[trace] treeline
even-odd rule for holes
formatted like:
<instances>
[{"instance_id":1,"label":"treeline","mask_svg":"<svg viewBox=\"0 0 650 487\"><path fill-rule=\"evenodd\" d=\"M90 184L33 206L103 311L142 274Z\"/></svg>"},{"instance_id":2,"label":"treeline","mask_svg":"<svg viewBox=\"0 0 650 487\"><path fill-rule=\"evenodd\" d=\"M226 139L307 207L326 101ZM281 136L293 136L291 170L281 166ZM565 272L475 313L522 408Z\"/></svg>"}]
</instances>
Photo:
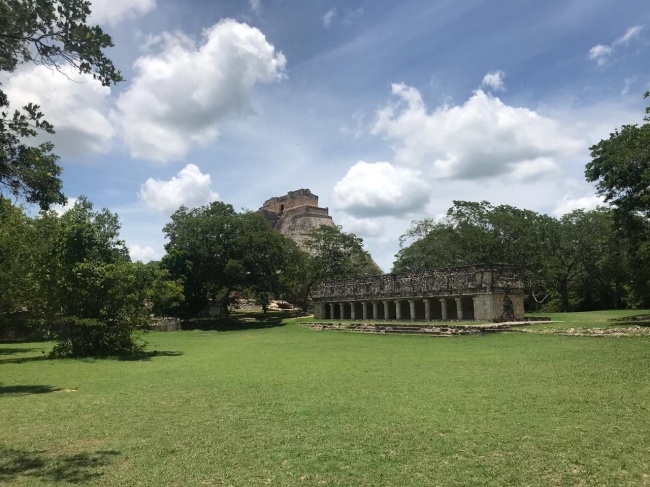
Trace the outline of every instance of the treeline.
<instances>
[{"instance_id":1,"label":"treeline","mask_svg":"<svg viewBox=\"0 0 650 487\"><path fill-rule=\"evenodd\" d=\"M401 238L401 247L393 267L393 272L406 272L487 262L499 262L513 264L521 271L526 289L526 305L528 310L571 311L650 306L650 248L647 244L650 228L646 220L638 217L636 231L629 235L622 231L613 210L602 207L591 211L577 210L558 218L506 205L493 206L488 202L455 201L444 218L438 221L427 219L413 223L411 227Z\"/></svg>"},{"instance_id":2,"label":"treeline","mask_svg":"<svg viewBox=\"0 0 650 487\"><path fill-rule=\"evenodd\" d=\"M146 328L154 316L174 316L189 320L199 317L212 305L220 306L226 318L234 293L258 300L265 310L271 295L284 298L307 308L311 287L321 279L380 273L357 236L342 232L340 228L323 226L313 231L302 250L291 240L271 229L259 212L236 212L231 205L219 202L195 209L180 207L163 230L168 240L165 257L159 262L132 262L124 242L119 239L119 217L107 210L95 211L91 203L82 197L62 216L53 211L42 211L32 218L0 196L0 337L30 334L57 340L54 356L128 355L140 352L142 345L133 332Z\"/></svg>"}]
</instances>

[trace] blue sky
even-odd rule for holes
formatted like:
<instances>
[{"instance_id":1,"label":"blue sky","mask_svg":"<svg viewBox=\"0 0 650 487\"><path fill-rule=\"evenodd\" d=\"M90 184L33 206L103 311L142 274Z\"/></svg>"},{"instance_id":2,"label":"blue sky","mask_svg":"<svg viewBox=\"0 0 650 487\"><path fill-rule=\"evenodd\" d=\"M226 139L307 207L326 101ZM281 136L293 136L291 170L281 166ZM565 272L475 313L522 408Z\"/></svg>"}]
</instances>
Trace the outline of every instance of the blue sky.
<instances>
[{"instance_id":1,"label":"blue sky","mask_svg":"<svg viewBox=\"0 0 650 487\"><path fill-rule=\"evenodd\" d=\"M240 1L93 0L93 17L113 38L115 46L109 53L127 80L109 89L76 74L71 81L42 67L25 66L0 80L14 105L36 99L57 130L54 140L64 168L64 191L71 198L84 194L96 205L119 213L123 235L135 259L158 259L164 254L162 228L179 204L202 205L218 198L239 208L257 209L267 198L310 187L343 230L361 235L373 257L386 272L390 270L400 239L412 220L442 216L455 200L487 200L495 204L509 204L557 216L577 208L592 208L601 203L583 175L591 146L621 124L643 122L644 92L650 88L650 11L645 0L523 2L519 0L409 1L244 0Z\"/></svg>"}]
</instances>

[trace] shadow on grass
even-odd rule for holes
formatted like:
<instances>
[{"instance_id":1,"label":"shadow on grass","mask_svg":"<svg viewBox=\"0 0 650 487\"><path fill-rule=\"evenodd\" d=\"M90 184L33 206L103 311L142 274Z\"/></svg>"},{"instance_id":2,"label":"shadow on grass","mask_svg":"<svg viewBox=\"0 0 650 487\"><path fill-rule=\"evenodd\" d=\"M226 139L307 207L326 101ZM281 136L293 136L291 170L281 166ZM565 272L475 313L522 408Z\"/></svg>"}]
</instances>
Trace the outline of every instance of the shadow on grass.
<instances>
[{"instance_id":1,"label":"shadow on grass","mask_svg":"<svg viewBox=\"0 0 650 487\"><path fill-rule=\"evenodd\" d=\"M650 327L650 314L642 314L640 315L627 316L622 318L616 318L608 321L618 324L616 325L631 326Z\"/></svg>"},{"instance_id":2,"label":"shadow on grass","mask_svg":"<svg viewBox=\"0 0 650 487\"><path fill-rule=\"evenodd\" d=\"M24 353L28 353L45 350L42 348L0 348L0 356L20 354Z\"/></svg>"},{"instance_id":3,"label":"shadow on grass","mask_svg":"<svg viewBox=\"0 0 650 487\"><path fill-rule=\"evenodd\" d=\"M121 356L115 357L120 361L148 361L155 357L174 357L183 355L183 352L177 351L164 351L155 350L151 351L144 351L134 355L125 356Z\"/></svg>"},{"instance_id":4,"label":"shadow on grass","mask_svg":"<svg viewBox=\"0 0 650 487\"><path fill-rule=\"evenodd\" d=\"M34 452L0 447L0 483L7 483L15 481L22 477L28 477L35 478L47 483L64 482L76 484L86 483L102 475L101 467L108 466L119 453L115 451L99 451L92 453L81 453L69 455L49 455L41 451Z\"/></svg>"},{"instance_id":5,"label":"shadow on grass","mask_svg":"<svg viewBox=\"0 0 650 487\"><path fill-rule=\"evenodd\" d=\"M270 311L265 314L261 312L232 312L228 320L202 319L195 319L184 322L182 325L183 330L199 330L230 331L260 329L278 327L284 326L284 320L308 315L300 311L292 311L272 312Z\"/></svg>"},{"instance_id":6,"label":"shadow on grass","mask_svg":"<svg viewBox=\"0 0 650 487\"><path fill-rule=\"evenodd\" d=\"M39 394L55 392L61 389L46 385L27 385L5 386L0 385L0 396L5 395L11 394L16 395Z\"/></svg>"},{"instance_id":7,"label":"shadow on grass","mask_svg":"<svg viewBox=\"0 0 650 487\"><path fill-rule=\"evenodd\" d=\"M30 362L47 360L49 355L43 354L45 355L30 357L16 358L0 359L0 364L18 364Z\"/></svg>"}]
</instances>

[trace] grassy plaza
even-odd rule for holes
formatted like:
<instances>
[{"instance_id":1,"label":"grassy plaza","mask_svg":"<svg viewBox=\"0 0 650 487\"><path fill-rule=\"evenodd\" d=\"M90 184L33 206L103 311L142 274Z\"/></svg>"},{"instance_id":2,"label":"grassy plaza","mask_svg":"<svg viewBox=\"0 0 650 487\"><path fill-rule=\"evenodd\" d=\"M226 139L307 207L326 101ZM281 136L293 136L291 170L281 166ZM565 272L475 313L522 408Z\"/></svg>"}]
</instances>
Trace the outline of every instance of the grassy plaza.
<instances>
[{"instance_id":1,"label":"grassy plaza","mask_svg":"<svg viewBox=\"0 0 650 487\"><path fill-rule=\"evenodd\" d=\"M145 334L148 352L137 360L46 360L51 343L0 343L0 485L76 484L113 486L208 485L319 485L562 486L585 485L650 485L650 336L586 337L536 333L502 333L461 337L383 336L305 329L298 320L273 315L266 321L249 321L244 328L225 331L191 331ZM648 312L612 312L552 315L563 323L529 325L525 328L554 329L648 325L626 317Z\"/></svg>"}]
</instances>

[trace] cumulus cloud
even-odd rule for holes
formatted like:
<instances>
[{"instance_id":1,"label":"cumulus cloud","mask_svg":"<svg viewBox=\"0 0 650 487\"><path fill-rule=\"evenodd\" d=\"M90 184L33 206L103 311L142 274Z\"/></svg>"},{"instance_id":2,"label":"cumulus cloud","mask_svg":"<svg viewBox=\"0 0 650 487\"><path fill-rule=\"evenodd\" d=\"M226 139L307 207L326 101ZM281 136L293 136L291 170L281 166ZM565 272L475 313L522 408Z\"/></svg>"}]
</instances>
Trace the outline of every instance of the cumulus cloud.
<instances>
[{"instance_id":1,"label":"cumulus cloud","mask_svg":"<svg viewBox=\"0 0 650 487\"><path fill-rule=\"evenodd\" d=\"M132 157L164 162L183 159L193 144L206 144L215 140L219 133L219 123L228 117L244 113L250 110L250 94L256 83L277 81L282 78L286 60L282 53L277 52L259 29L227 19L205 30L200 44L182 33L165 33L148 42L148 47L157 51L142 56L135 61L136 76L127 91L120 96L117 102L118 111L114 115L121 127L124 138Z\"/></svg>"},{"instance_id":2,"label":"cumulus cloud","mask_svg":"<svg viewBox=\"0 0 650 487\"><path fill-rule=\"evenodd\" d=\"M422 209L429 200L429 193L427 185L423 182L421 174L417 171L412 169L394 166L388 162L367 163L359 160L334 187L332 198L334 208L345 212L357 218L364 218L380 216L401 215Z\"/></svg>"},{"instance_id":3,"label":"cumulus cloud","mask_svg":"<svg viewBox=\"0 0 650 487\"><path fill-rule=\"evenodd\" d=\"M383 234L383 224L376 218L356 218L350 215L344 214L341 218L337 218L336 222L339 222L346 232L350 232L362 237L377 237Z\"/></svg>"},{"instance_id":4,"label":"cumulus cloud","mask_svg":"<svg viewBox=\"0 0 650 487\"><path fill-rule=\"evenodd\" d=\"M92 0L90 22L115 26L126 20L131 20L142 16L154 10L156 6L156 0Z\"/></svg>"},{"instance_id":5,"label":"cumulus cloud","mask_svg":"<svg viewBox=\"0 0 650 487\"><path fill-rule=\"evenodd\" d=\"M337 16L337 12L336 8L334 8L330 10L322 17L324 27L329 28L332 23L336 17Z\"/></svg>"},{"instance_id":6,"label":"cumulus cloud","mask_svg":"<svg viewBox=\"0 0 650 487\"><path fill-rule=\"evenodd\" d=\"M157 252L150 246L141 246L136 244L134 245L129 245L128 247L130 256L133 261L141 261L146 263L150 261L159 259L160 258Z\"/></svg>"},{"instance_id":7,"label":"cumulus cloud","mask_svg":"<svg viewBox=\"0 0 650 487\"><path fill-rule=\"evenodd\" d=\"M596 62L600 66L604 65L613 54L616 48L629 45L631 41L639 37L643 27L641 26L632 26L621 36L613 41L611 45L598 44L590 49L588 53L588 58Z\"/></svg>"},{"instance_id":8,"label":"cumulus cloud","mask_svg":"<svg viewBox=\"0 0 650 487\"><path fill-rule=\"evenodd\" d=\"M578 209L592 210L600 206L606 205L603 198L597 195L591 195L575 198L568 194L563 197L562 201L558 203L554 211L553 210L554 215L558 217Z\"/></svg>"},{"instance_id":9,"label":"cumulus cloud","mask_svg":"<svg viewBox=\"0 0 650 487\"><path fill-rule=\"evenodd\" d=\"M115 131L107 115L109 111L108 103L111 91L89 75L82 75L66 68L63 73L43 66L24 65L7 79L3 78L4 90L9 98L12 108L16 109L32 102L40 106L45 115L45 119L53 125L56 132L54 136L47 135L47 139L54 142L58 153L62 155L80 156L92 153L104 153L109 150Z\"/></svg>"},{"instance_id":10,"label":"cumulus cloud","mask_svg":"<svg viewBox=\"0 0 650 487\"><path fill-rule=\"evenodd\" d=\"M481 179L507 175L514 178L540 177L559 172L557 158L582 150L585 142L566 133L558 122L527 108L506 105L498 98L479 90L464 104L455 106L445 105L429 112L418 89L402 84L394 84L391 89L398 101L379 110L372 130L373 134L382 136L393 145L396 164L420 169L429 178Z\"/></svg>"},{"instance_id":11,"label":"cumulus cloud","mask_svg":"<svg viewBox=\"0 0 650 487\"><path fill-rule=\"evenodd\" d=\"M195 164L188 164L175 176L168 181L150 178L141 186L138 196L148 207L158 210L166 214L170 214L177 210L181 205L192 207L200 206L219 199L219 195L211 190L211 175L203 174Z\"/></svg>"},{"instance_id":12,"label":"cumulus cloud","mask_svg":"<svg viewBox=\"0 0 650 487\"><path fill-rule=\"evenodd\" d=\"M62 205L58 204L55 204L51 206L51 210L55 212L60 216L67 212L68 211L74 206L78 199L79 198L72 198L68 197L66 202Z\"/></svg>"},{"instance_id":13,"label":"cumulus cloud","mask_svg":"<svg viewBox=\"0 0 650 487\"><path fill-rule=\"evenodd\" d=\"M505 73L499 70L487 72L482 81L482 86L489 88L495 91L505 91L504 81Z\"/></svg>"}]
</instances>

